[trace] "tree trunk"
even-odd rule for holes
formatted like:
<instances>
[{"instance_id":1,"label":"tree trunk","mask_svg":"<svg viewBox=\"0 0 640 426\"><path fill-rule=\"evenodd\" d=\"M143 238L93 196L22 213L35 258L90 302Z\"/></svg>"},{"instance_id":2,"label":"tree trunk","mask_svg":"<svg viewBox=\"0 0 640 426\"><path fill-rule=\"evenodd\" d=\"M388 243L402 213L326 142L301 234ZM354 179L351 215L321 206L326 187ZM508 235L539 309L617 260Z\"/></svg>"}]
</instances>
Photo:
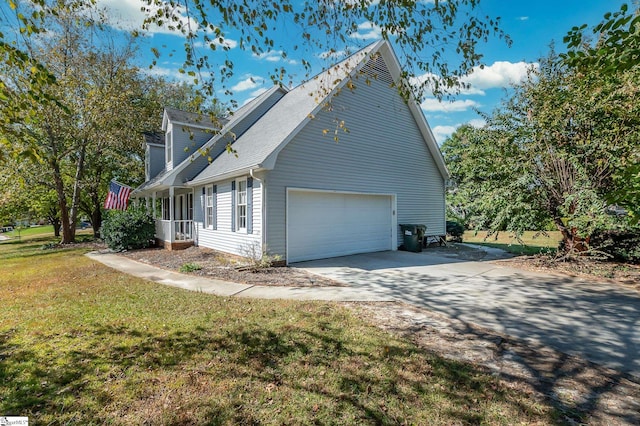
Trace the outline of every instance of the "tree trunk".
<instances>
[{"instance_id":1,"label":"tree trunk","mask_svg":"<svg viewBox=\"0 0 640 426\"><path fill-rule=\"evenodd\" d=\"M60 220L57 218L51 220L52 226L53 226L54 234L55 237L60 237L60 228L61 228L60 224Z\"/></svg>"},{"instance_id":2,"label":"tree trunk","mask_svg":"<svg viewBox=\"0 0 640 426\"><path fill-rule=\"evenodd\" d=\"M93 234L96 239L100 238L100 230L102 222L102 217L101 206L99 202L98 203L96 207L93 211L91 215L91 222L93 230Z\"/></svg>"},{"instance_id":3,"label":"tree trunk","mask_svg":"<svg viewBox=\"0 0 640 426\"><path fill-rule=\"evenodd\" d=\"M71 229L69 213L66 197L64 190L64 185L61 174L59 165L56 160L51 160L50 165L53 171L53 175L60 213L60 219L62 231L62 237L61 244L67 244L75 242L75 235Z\"/></svg>"},{"instance_id":4,"label":"tree trunk","mask_svg":"<svg viewBox=\"0 0 640 426\"><path fill-rule=\"evenodd\" d=\"M75 234L78 212L79 209L80 191L81 182L84 165L84 162L86 150L86 141L83 141L78 162L76 166L76 172L74 181L74 185L72 201L70 212L70 227L73 234L73 238L75 241Z\"/></svg>"},{"instance_id":5,"label":"tree trunk","mask_svg":"<svg viewBox=\"0 0 640 426\"><path fill-rule=\"evenodd\" d=\"M574 227L568 228L559 217L555 217L554 222L557 228L561 233L563 238L561 244L561 249L567 256L585 254L589 248L589 237L580 237L578 234L578 229Z\"/></svg>"}]
</instances>

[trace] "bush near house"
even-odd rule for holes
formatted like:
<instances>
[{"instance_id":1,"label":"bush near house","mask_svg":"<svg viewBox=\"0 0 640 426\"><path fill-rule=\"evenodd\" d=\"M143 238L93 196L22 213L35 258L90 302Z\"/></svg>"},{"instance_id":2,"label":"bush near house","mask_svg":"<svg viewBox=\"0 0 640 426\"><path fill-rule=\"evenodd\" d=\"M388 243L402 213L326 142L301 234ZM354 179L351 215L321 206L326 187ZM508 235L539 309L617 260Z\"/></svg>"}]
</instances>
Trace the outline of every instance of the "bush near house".
<instances>
[{"instance_id":1,"label":"bush near house","mask_svg":"<svg viewBox=\"0 0 640 426\"><path fill-rule=\"evenodd\" d=\"M460 222L448 220L446 223L446 232L452 241L462 242L462 237L464 233L465 229L464 225Z\"/></svg>"},{"instance_id":2,"label":"bush near house","mask_svg":"<svg viewBox=\"0 0 640 426\"><path fill-rule=\"evenodd\" d=\"M101 235L106 245L113 250L118 251L146 248L153 245L155 234L155 225L154 220L150 214L148 214L144 208L131 207L124 211L116 210L109 211L101 227Z\"/></svg>"}]
</instances>

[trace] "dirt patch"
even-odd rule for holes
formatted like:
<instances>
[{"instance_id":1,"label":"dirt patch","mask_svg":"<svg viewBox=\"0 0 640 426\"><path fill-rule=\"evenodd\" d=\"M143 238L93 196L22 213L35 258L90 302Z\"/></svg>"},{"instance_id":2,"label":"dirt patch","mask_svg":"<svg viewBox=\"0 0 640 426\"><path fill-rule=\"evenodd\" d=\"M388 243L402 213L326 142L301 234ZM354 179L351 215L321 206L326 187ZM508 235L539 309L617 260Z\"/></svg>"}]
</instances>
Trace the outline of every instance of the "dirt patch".
<instances>
[{"instance_id":1,"label":"dirt patch","mask_svg":"<svg viewBox=\"0 0 640 426\"><path fill-rule=\"evenodd\" d=\"M640 265L628 264L616 262L607 262L586 258L582 258L563 261L558 261L548 256L523 256L505 260L496 261L507 266L536 271L551 273L559 273L587 280L603 281L620 285L640 291Z\"/></svg>"},{"instance_id":2,"label":"dirt patch","mask_svg":"<svg viewBox=\"0 0 640 426\"><path fill-rule=\"evenodd\" d=\"M251 268L248 260L242 257L229 254L210 249L197 247L190 247L184 250L171 251L158 248L138 250L120 253L122 255L140 262L153 265L161 268L220 280L253 285L278 286L307 287L344 286L342 283L305 272L298 269L286 267ZM191 265L190 271L185 272L185 265Z\"/></svg>"},{"instance_id":3,"label":"dirt patch","mask_svg":"<svg viewBox=\"0 0 640 426\"><path fill-rule=\"evenodd\" d=\"M360 315L382 328L410 339L419 346L433 353L447 358L470 363L500 378L508 387L515 388L539 398L543 398L555 405L564 415L566 424L619 425L640 425L640 379L611 370L532 342L524 342L461 321L448 318L430 311L403 304L389 303L348 303Z\"/></svg>"}]
</instances>

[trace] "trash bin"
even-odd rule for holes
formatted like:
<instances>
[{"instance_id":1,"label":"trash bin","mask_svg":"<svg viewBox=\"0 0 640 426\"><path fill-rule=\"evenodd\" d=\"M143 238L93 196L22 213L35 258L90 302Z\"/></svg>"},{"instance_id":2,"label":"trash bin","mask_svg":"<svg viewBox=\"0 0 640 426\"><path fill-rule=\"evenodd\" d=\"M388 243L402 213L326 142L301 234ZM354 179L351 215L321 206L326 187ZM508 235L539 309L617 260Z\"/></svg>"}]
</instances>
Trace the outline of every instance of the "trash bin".
<instances>
[{"instance_id":1,"label":"trash bin","mask_svg":"<svg viewBox=\"0 0 640 426\"><path fill-rule=\"evenodd\" d=\"M403 236L403 240L404 246L407 251L416 252L422 252L422 244L424 236L426 230L426 226L422 225L410 224L401 224L400 226Z\"/></svg>"}]
</instances>

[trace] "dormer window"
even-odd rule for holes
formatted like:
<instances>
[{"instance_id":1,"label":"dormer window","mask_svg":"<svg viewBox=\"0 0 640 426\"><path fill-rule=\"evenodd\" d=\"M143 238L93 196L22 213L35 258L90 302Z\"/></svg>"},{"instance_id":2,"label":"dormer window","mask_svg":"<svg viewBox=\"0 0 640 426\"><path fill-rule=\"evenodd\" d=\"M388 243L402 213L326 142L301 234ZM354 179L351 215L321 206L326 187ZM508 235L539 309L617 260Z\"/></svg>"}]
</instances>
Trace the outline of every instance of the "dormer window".
<instances>
[{"instance_id":1,"label":"dormer window","mask_svg":"<svg viewBox=\"0 0 640 426\"><path fill-rule=\"evenodd\" d=\"M166 162L171 164L172 160L172 134L169 130L166 134L166 145L165 143L166 149Z\"/></svg>"}]
</instances>

